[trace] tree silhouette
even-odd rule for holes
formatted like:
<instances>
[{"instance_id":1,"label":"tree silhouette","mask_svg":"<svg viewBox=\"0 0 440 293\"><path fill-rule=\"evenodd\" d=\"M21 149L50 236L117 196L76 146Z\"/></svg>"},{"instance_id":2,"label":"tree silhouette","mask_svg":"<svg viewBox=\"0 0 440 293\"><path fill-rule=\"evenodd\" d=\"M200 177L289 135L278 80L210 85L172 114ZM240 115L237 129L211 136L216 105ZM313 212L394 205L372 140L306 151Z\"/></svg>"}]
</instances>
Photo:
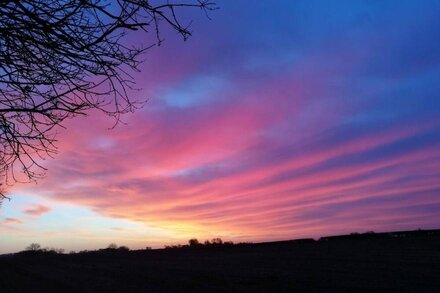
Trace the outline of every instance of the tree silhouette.
<instances>
[{"instance_id":1,"label":"tree silhouette","mask_svg":"<svg viewBox=\"0 0 440 293\"><path fill-rule=\"evenodd\" d=\"M223 242L221 238L214 238L211 240L211 244L214 245L220 246L223 245Z\"/></svg>"},{"instance_id":2,"label":"tree silhouette","mask_svg":"<svg viewBox=\"0 0 440 293\"><path fill-rule=\"evenodd\" d=\"M107 249L116 249L119 247L114 243L112 243L108 245Z\"/></svg>"},{"instance_id":3,"label":"tree silhouette","mask_svg":"<svg viewBox=\"0 0 440 293\"><path fill-rule=\"evenodd\" d=\"M199 239L193 238L189 240L188 241L188 245L191 247L196 247L200 245L199 241L197 240Z\"/></svg>"},{"instance_id":4,"label":"tree silhouette","mask_svg":"<svg viewBox=\"0 0 440 293\"><path fill-rule=\"evenodd\" d=\"M26 250L29 251L40 251L42 249L40 244L35 243L31 243L27 248L26 246Z\"/></svg>"},{"instance_id":5,"label":"tree silhouette","mask_svg":"<svg viewBox=\"0 0 440 293\"><path fill-rule=\"evenodd\" d=\"M55 130L66 119L85 114L92 109L96 109L115 119L116 124L119 120L121 115L133 111L142 105L143 101L136 101L128 95L133 86L133 79L129 72L137 70L140 63L139 56L152 46L129 46L123 41L128 32L153 34L152 45L160 45L162 41L160 30L163 24L174 30L186 40L191 34L188 24L182 22L179 11L186 8L199 8L206 13L216 8L214 3L207 0L189 0L185 3L172 3L167 0L155 1L155 5L147 0L0 0L0 184L11 185L18 181L32 181L44 176L45 169L40 160L54 155L57 150L55 143ZM6 196L0 191L0 198Z\"/></svg>"}]
</instances>

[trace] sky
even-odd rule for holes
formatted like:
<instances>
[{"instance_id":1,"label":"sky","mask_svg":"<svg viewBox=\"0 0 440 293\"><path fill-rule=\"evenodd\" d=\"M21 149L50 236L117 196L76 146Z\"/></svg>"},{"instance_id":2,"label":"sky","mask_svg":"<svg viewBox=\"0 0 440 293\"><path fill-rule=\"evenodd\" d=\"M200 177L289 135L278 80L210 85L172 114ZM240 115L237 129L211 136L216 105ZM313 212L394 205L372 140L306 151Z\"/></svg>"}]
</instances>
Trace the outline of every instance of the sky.
<instances>
[{"instance_id":1,"label":"sky","mask_svg":"<svg viewBox=\"0 0 440 293\"><path fill-rule=\"evenodd\" d=\"M164 31L165 43L147 52L140 73L136 73L137 97L150 99L143 109L123 117L124 123L111 130L113 122L101 114L91 112L89 117L72 119L58 135L59 154L43 163L49 170L46 177L37 184L17 185L10 190L11 201L4 201L0 210L0 253L20 251L33 242L49 247L63 248L67 251L102 248L112 243L136 249L182 243L193 237L203 240L217 237L236 242L258 242L358 232L440 228L440 53L440 1L284 1L217 0L220 10L210 13L211 21L198 11L184 12L184 17L194 20L192 26L193 36L185 43L173 32Z\"/></svg>"}]
</instances>

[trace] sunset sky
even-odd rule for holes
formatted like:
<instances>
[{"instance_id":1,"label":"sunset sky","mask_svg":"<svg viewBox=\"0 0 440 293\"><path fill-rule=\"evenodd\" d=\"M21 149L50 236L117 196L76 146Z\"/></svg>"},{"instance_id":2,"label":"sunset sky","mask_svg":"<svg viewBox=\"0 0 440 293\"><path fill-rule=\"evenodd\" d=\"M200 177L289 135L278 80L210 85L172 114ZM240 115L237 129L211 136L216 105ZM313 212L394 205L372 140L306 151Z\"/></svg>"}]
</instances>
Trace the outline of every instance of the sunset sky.
<instances>
[{"instance_id":1,"label":"sunset sky","mask_svg":"<svg viewBox=\"0 0 440 293\"><path fill-rule=\"evenodd\" d=\"M59 129L59 155L45 161L47 176L37 184L17 185L9 190L10 201L4 201L0 210L0 253L20 251L33 242L46 246L75 250L103 248L112 242L132 248L156 247L185 242L193 236L202 240L218 237L236 242L280 240L355 232L440 228L440 1L363 1L217 0L221 9L210 13L211 21L197 10L184 12L184 18L194 20L192 26L193 36L185 43L174 32L164 31L165 43L147 52L141 70L135 77L137 86L141 89L135 96L149 100L143 109L123 117L125 123L111 130L114 121L99 113L69 121L66 129Z\"/></svg>"}]
</instances>

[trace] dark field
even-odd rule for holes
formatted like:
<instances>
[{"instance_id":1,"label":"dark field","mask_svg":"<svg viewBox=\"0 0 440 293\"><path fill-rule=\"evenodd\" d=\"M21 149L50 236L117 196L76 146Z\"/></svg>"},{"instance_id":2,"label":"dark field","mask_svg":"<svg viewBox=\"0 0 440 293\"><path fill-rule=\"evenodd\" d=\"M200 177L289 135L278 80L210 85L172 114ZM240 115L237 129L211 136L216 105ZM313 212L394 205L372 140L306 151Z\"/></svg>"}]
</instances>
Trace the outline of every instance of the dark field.
<instances>
[{"instance_id":1,"label":"dark field","mask_svg":"<svg viewBox=\"0 0 440 293\"><path fill-rule=\"evenodd\" d=\"M409 235L405 237L344 237L312 242L284 242L223 247L190 248L117 252L99 252L83 254L62 255L38 254L17 254L13 256L4 256L0 258L0 292L199 292L292 292L296 291L345 292L440 292L440 233Z\"/></svg>"}]
</instances>

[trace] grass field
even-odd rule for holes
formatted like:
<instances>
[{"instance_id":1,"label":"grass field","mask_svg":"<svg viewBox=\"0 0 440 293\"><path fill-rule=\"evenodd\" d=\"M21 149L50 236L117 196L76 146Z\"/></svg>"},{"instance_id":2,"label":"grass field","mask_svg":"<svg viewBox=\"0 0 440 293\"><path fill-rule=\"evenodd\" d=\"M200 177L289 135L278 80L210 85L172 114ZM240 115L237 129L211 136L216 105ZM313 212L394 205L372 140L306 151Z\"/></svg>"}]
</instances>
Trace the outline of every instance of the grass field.
<instances>
[{"instance_id":1,"label":"grass field","mask_svg":"<svg viewBox=\"0 0 440 293\"><path fill-rule=\"evenodd\" d=\"M369 238L339 237L313 242L280 242L219 247L144 250L124 252L100 252L77 254L19 254L0 257L0 292L297 292L311 291L328 292L440 292L440 234L410 236L403 237L373 237Z\"/></svg>"}]
</instances>

